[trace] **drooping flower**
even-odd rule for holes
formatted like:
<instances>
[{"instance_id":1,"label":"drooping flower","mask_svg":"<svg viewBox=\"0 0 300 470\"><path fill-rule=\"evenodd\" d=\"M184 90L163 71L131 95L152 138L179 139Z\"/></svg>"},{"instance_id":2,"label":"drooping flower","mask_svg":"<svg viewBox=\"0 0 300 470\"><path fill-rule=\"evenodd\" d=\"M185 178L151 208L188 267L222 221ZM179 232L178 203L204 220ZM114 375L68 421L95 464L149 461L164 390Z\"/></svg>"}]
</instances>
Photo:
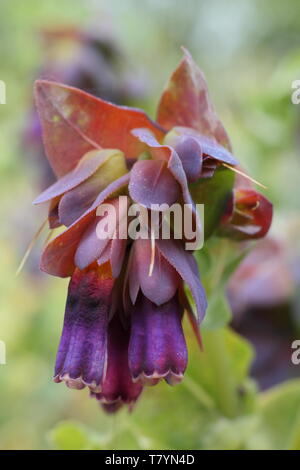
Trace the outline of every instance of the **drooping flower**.
<instances>
[{"instance_id":1,"label":"drooping flower","mask_svg":"<svg viewBox=\"0 0 300 470\"><path fill-rule=\"evenodd\" d=\"M124 328L118 311L114 316L109 325L108 332L107 361L107 367L105 377L102 383L101 391L97 393L91 390L91 396L96 398L101 404L105 411L110 412L116 411L124 404L128 405L130 409L141 394L143 388L141 384L134 382L129 368L128 347L129 349L130 328Z\"/></svg>"},{"instance_id":2,"label":"drooping flower","mask_svg":"<svg viewBox=\"0 0 300 470\"><path fill-rule=\"evenodd\" d=\"M157 122L153 122L142 111L114 105L70 87L47 81L37 81L36 95L47 155L58 180L36 199L36 203L50 203L49 221L51 227L66 226L64 231L48 243L41 257L41 269L53 275L71 278L64 327L56 365L55 380L77 388L88 386L92 394L109 413L115 411L125 403L131 408L139 396L144 384L154 384L164 378L171 386L182 380L187 364L187 349L182 326L182 316L187 312L197 336L206 308L206 298L193 252L186 249L183 239L176 239L172 225L170 238L153 238L153 225L146 224L147 237L134 239L122 238L119 231L121 225L127 229L128 219L124 216L135 202L149 214L157 213L159 228L166 209L173 204L187 205L198 231L203 229L195 204L200 201L208 205L209 213L217 214L211 220L209 233L217 232L233 187L232 168L238 163L232 155L228 137L212 106L203 74L186 51L184 57L163 94L159 105ZM116 217L101 211L108 202L116 211ZM100 236L107 225L109 234L106 238ZM188 299L192 299L193 309Z\"/></svg>"},{"instance_id":3,"label":"drooping flower","mask_svg":"<svg viewBox=\"0 0 300 470\"><path fill-rule=\"evenodd\" d=\"M100 386L106 369L107 329L114 280L110 277L106 276L99 267L84 271L74 270L69 286L63 331L56 360L54 382L64 381L69 388L81 389L88 385L95 392Z\"/></svg>"},{"instance_id":4,"label":"drooping flower","mask_svg":"<svg viewBox=\"0 0 300 470\"><path fill-rule=\"evenodd\" d=\"M176 294L171 299L159 306L155 304L142 294L139 294L138 298L132 310L132 321L131 334L129 346L129 367L133 381L143 384L148 384L153 385L157 383L163 378L171 385L178 383L182 380L187 364L187 348L182 327L181 321L183 313L183 309Z\"/></svg>"}]
</instances>

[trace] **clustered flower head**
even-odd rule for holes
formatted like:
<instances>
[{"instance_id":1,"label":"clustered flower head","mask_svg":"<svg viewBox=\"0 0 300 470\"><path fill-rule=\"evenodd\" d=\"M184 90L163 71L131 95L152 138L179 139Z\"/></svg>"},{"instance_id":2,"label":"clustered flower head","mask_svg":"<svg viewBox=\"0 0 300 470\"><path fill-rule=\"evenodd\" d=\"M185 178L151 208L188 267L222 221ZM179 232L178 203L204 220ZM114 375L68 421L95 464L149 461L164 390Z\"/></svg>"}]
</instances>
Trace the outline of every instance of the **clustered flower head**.
<instances>
[{"instance_id":1,"label":"clustered flower head","mask_svg":"<svg viewBox=\"0 0 300 470\"><path fill-rule=\"evenodd\" d=\"M76 389L89 388L91 396L97 399L108 412L115 412L125 403L131 408L146 385L154 385L163 379L171 386L181 381L187 368L188 354L182 324L183 314L187 314L199 339L199 325L205 314L207 303L193 251L187 251L184 241L174 237L152 239L152 225L148 225L149 237L133 239L118 237L124 213L121 202L125 200L127 208L136 202L150 214L154 205L162 206L176 203L189 205L197 230L203 231L195 206L199 202L206 204L205 209L215 214L209 232L231 237L240 234L242 239L253 238L264 235L270 226L272 210L270 203L253 189L233 187L233 170L238 164L232 154L229 139L212 106L204 77L188 52L184 51L183 59L172 75L159 103L156 123L140 110L118 106L94 97L78 89L41 79L36 84L36 99L43 132L45 148L49 160L58 180L37 198L35 203L49 203L49 226L54 228L64 225L66 229L48 243L41 257L41 269L52 275L70 278L63 330L56 361L54 380ZM108 203L116 208L118 216L112 223L109 214L101 214L101 207ZM113 237L102 238L97 235L99 223L110 226ZM222 173L230 174L230 184L223 185ZM162 220L162 210L158 208L158 220Z\"/></svg>"}]
</instances>

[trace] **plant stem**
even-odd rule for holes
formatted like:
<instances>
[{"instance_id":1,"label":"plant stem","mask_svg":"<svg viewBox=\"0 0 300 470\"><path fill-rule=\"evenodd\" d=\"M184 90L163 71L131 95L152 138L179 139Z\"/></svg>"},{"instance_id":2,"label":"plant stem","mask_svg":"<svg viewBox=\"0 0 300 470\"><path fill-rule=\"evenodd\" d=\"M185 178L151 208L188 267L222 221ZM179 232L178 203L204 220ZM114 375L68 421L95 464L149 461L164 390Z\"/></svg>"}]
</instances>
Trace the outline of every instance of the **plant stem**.
<instances>
[{"instance_id":1,"label":"plant stem","mask_svg":"<svg viewBox=\"0 0 300 470\"><path fill-rule=\"evenodd\" d=\"M210 395L197 383L189 376L185 376L185 377L182 383L196 399L200 402L203 407L209 410L213 410L215 409L215 405L214 401Z\"/></svg>"},{"instance_id":2,"label":"plant stem","mask_svg":"<svg viewBox=\"0 0 300 470\"><path fill-rule=\"evenodd\" d=\"M214 386L217 404L221 412L228 418L233 418L237 416L238 412L238 399L236 383L231 368L231 366L224 335L225 332L222 328L217 330L206 331L204 337L204 353L209 361L214 378Z\"/></svg>"}]
</instances>

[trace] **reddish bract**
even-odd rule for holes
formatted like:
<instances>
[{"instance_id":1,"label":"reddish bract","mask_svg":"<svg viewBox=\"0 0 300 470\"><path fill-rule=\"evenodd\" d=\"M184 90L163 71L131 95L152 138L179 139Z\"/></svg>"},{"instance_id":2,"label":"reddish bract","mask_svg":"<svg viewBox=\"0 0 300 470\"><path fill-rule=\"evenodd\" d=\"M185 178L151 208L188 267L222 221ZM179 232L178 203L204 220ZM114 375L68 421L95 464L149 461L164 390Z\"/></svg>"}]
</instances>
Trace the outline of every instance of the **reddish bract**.
<instances>
[{"instance_id":1,"label":"reddish bract","mask_svg":"<svg viewBox=\"0 0 300 470\"><path fill-rule=\"evenodd\" d=\"M263 237L266 235L270 227L272 221L273 207L269 200L260 193L252 189L240 189L238 188L233 191L232 197L227 206L227 209L221 221L221 233L233 238L236 238L240 240L249 239L255 239Z\"/></svg>"},{"instance_id":2,"label":"reddish bract","mask_svg":"<svg viewBox=\"0 0 300 470\"><path fill-rule=\"evenodd\" d=\"M141 127L148 127L159 140L165 134L159 125L150 120L144 112L140 110L112 104L75 88L46 80L37 80L35 87L36 101L42 125L44 145L50 163L55 173L58 178L62 176L73 169L84 154L90 150L105 148L116 148L124 152L127 158L136 158L143 150L143 145L131 135L130 131L134 128Z\"/></svg>"},{"instance_id":3,"label":"reddish bract","mask_svg":"<svg viewBox=\"0 0 300 470\"><path fill-rule=\"evenodd\" d=\"M193 59L189 52L184 49L184 56L179 65L172 75L161 98L158 108L157 117L157 122L165 128L169 130L176 126L183 126L192 128L203 134L213 137L222 145L231 150L231 145L227 134L215 111L210 98L206 81L202 72Z\"/></svg>"}]
</instances>

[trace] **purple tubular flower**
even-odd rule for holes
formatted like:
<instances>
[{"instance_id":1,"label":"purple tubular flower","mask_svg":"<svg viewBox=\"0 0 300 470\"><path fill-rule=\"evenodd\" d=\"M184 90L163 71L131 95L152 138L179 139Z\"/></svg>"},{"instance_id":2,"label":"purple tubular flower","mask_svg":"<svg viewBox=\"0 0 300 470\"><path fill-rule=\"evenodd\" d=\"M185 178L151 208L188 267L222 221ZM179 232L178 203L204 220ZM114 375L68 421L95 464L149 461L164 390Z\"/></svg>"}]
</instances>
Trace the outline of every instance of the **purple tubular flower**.
<instances>
[{"instance_id":1,"label":"purple tubular flower","mask_svg":"<svg viewBox=\"0 0 300 470\"><path fill-rule=\"evenodd\" d=\"M132 314L132 323L129 347L129 367L134 381L143 384L154 385L163 377L171 386L181 381L187 365L187 348L182 328L181 321L183 310L179 302L177 293L171 300L160 306L157 306L143 295L140 294L136 303L133 307Z\"/></svg>"},{"instance_id":2,"label":"purple tubular flower","mask_svg":"<svg viewBox=\"0 0 300 470\"><path fill-rule=\"evenodd\" d=\"M91 396L96 398L101 404L106 412L112 413L118 410L123 404L127 404L131 408L137 400L142 391L142 385L133 382L129 369L128 362L128 349L130 330L126 330L123 326L117 312L109 324L108 336L107 371L102 383L101 392L97 393L91 392Z\"/></svg>"},{"instance_id":3,"label":"purple tubular flower","mask_svg":"<svg viewBox=\"0 0 300 470\"><path fill-rule=\"evenodd\" d=\"M71 279L69 287L66 308L63 330L56 361L54 381L58 382L65 381L68 387L78 389L88 386L94 391L99 391L102 379L105 373L106 361L107 333L107 327L113 280L108 278L104 279L99 274L97 269L86 271L75 271Z\"/></svg>"}]
</instances>

